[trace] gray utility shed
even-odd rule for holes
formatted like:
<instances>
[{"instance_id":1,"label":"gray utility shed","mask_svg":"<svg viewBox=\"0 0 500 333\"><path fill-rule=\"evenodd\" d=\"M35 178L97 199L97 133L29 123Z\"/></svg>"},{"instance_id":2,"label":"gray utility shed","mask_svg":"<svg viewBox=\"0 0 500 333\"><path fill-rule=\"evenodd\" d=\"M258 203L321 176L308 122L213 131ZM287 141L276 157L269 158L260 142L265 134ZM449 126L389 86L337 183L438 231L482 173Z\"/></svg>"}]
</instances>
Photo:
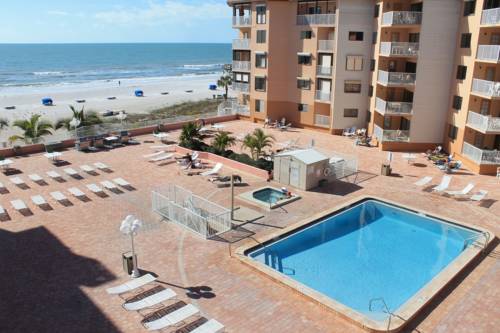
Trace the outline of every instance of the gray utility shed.
<instances>
[{"instance_id":1,"label":"gray utility shed","mask_svg":"<svg viewBox=\"0 0 500 333\"><path fill-rule=\"evenodd\" d=\"M328 180L330 178L328 174L325 174L325 170L329 168L329 158L323 154L314 149L306 149L302 150L298 150L282 152L274 156L274 180L275 180L284 185L289 185L302 190L308 190L319 186L319 182L324 179Z\"/></svg>"}]
</instances>

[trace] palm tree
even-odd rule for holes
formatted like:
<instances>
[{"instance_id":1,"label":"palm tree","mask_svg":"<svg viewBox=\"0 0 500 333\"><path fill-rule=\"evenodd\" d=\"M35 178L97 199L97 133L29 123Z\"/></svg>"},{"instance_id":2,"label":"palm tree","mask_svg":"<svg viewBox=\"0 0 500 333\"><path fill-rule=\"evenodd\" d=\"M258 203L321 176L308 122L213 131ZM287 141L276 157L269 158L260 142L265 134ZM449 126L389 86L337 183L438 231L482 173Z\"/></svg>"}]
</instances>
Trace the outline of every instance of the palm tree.
<instances>
[{"instance_id":1,"label":"palm tree","mask_svg":"<svg viewBox=\"0 0 500 333\"><path fill-rule=\"evenodd\" d=\"M223 155L227 148L231 146L235 143L236 139L234 137L230 136L228 132L222 131L217 133L216 134L212 142L212 146L218 154L219 154Z\"/></svg>"},{"instance_id":2,"label":"palm tree","mask_svg":"<svg viewBox=\"0 0 500 333\"><path fill-rule=\"evenodd\" d=\"M13 126L19 128L23 131L23 135L14 135L9 138L9 141L12 142L19 140L23 141L28 144L31 143L37 143L43 136L52 134L53 125L47 121L41 120L41 115L36 114L31 116L30 120L18 120L13 123Z\"/></svg>"},{"instance_id":3,"label":"palm tree","mask_svg":"<svg viewBox=\"0 0 500 333\"><path fill-rule=\"evenodd\" d=\"M73 118L67 118L61 119L56 122L55 129L64 128L69 131L70 130L76 128L98 124L101 124L103 121L96 112L89 112L85 113L83 106L80 111L76 110L73 106L69 106L73 114ZM74 118L78 121L78 124L75 128L71 123Z\"/></svg>"},{"instance_id":4,"label":"palm tree","mask_svg":"<svg viewBox=\"0 0 500 333\"><path fill-rule=\"evenodd\" d=\"M226 73L221 76L217 82L217 86L219 87L223 87L225 90L224 99L227 100L228 96L228 90L230 85L231 87L232 83L232 76L228 73Z\"/></svg>"},{"instance_id":5,"label":"palm tree","mask_svg":"<svg viewBox=\"0 0 500 333\"><path fill-rule=\"evenodd\" d=\"M242 147L247 148L250 150L253 159L258 159L262 154L263 149L267 147L272 147L272 141L274 141L274 136L266 134L263 130L258 128L254 130L253 134L247 134L243 140Z\"/></svg>"},{"instance_id":6,"label":"palm tree","mask_svg":"<svg viewBox=\"0 0 500 333\"><path fill-rule=\"evenodd\" d=\"M0 119L0 130L6 128L4 127L8 127L9 125L9 121L7 119L1 118Z\"/></svg>"},{"instance_id":7,"label":"palm tree","mask_svg":"<svg viewBox=\"0 0 500 333\"><path fill-rule=\"evenodd\" d=\"M200 133L200 126L197 124L193 122L189 122L182 127L182 130L179 138L180 142L180 145L189 148L195 148L200 145L200 141L203 137Z\"/></svg>"}]
</instances>

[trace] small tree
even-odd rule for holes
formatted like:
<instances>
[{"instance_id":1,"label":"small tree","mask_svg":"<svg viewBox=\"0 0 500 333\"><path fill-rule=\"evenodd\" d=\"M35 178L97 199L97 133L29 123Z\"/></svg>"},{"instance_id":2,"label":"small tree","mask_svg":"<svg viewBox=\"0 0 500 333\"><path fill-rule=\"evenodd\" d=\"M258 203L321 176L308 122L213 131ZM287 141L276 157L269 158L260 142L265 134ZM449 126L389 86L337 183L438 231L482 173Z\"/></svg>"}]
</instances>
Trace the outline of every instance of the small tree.
<instances>
[{"instance_id":1,"label":"small tree","mask_svg":"<svg viewBox=\"0 0 500 333\"><path fill-rule=\"evenodd\" d=\"M80 111L76 110L73 106L69 106L73 114L73 118L64 118L57 121L55 127L57 129L64 128L68 131L75 128L70 124L73 119L78 119L78 125L75 127L77 128L85 126L89 126L97 124L101 124L103 121L96 112L89 112L85 113L83 106Z\"/></svg>"},{"instance_id":2,"label":"small tree","mask_svg":"<svg viewBox=\"0 0 500 333\"><path fill-rule=\"evenodd\" d=\"M243 141L242 147L249 149L251 153L253 159L255 160L261 157L263 149L267 147L271 147L274 140L274 136L266 134L263 130L258 128L254 130L253 134L247 134Z\"/></svg>"},{"instance_id":3,"label":"small tree","mask_svg":"<svg viewBox=\"0 0 500 333\"><path fill-rule=\"evenodd\" d=\"M7 119L1 118L0 119L0 130L1 130L9 126L9 121Z\"/></svg>"},{"instance_id":4,"label":"small tree","mask_svg":"<svg viewBox=\"0 0 500 333\"><path fill-rule=\"evenodd\" d=\"M217 132L211 144L217 154L219 154L223 155L228 147L233 146L236 140L234 137L230 136L228 132L221 131L223 132Z\"/></svg>"},{"instance_id":5,"label":"small tree","mask_svg":"<svg viewBox=\"0 0 500 333\"><path fill-rule=\"evenodd\" d=\"M52 134L53 125L46 121L41 120L41 115L37 114L31 116L30 120L18 120L13 123L13 127L17 127L23 131L23 135L14 135L9 138L9 142L14 142L19 140L23 141L27 144L39 142L43 136Z\"/></svg>"},{"instance_id":6,"label":"small tree","mask_svg":"<svg viewBox=\"0 0 500 333\"><path fill-rule=\"evenodd\" d=\"M200 132L200 126L193 122L189 122L182 127L182 130L179 138L181 146L191 149L199 149L203 137Z\"/></svg>"},{"instance_id":7,"label":"small tree","mask_svg":"<svg viewBox=\"0 0 500 333\"><path fill-rule=\"evenodd\" d=\"M228 90L230 85L231 87L232 83L232 74L226 71L222 75L217 82L217 86L225 89L224 99L227 100L228 96Z\"/></svg>"}]
</instances>

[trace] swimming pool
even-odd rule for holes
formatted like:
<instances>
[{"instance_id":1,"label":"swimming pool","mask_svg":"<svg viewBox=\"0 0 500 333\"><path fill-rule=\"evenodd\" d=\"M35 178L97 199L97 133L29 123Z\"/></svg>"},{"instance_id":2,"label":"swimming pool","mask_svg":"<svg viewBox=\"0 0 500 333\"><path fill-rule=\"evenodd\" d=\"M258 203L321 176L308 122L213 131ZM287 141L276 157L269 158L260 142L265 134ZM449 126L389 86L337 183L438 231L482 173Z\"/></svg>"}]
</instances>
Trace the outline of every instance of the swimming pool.
<instances>
[{"instance_id":1,"label":"swimming pool","mask_svg":"<svg viewBox=\"0 0 500 333\"><path fill-rule=\"evenodd\" d=\"M323 303L332 301L334 309L365 326L376 330L388 328L389 312L408 319L441 288L437 285L432 285L430 281L443 279L442 273L468 251L464 264L470 260L476 247L466 246L482 235L482 231L462 226L377 200L368 198L343 208L333 214L303 225L299 228L273 238L259 246L246 249L243 254L260 266L264 265L288 281L291 286ZM399 321L392 316L393 325Z\"/></svg>"}]
</instances>

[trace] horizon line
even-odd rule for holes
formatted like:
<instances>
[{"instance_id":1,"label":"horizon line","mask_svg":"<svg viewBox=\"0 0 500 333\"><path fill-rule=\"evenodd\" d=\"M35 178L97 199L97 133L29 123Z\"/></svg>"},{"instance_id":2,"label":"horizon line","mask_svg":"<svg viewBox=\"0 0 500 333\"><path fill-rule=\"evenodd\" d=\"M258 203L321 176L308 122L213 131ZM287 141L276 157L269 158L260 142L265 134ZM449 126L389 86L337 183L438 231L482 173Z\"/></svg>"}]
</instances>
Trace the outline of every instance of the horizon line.
<instances>
[{"instance_id":1,"label":"horizon line","mask_svg":"<svg viewBox=\"0 0 500 333\"><path fill-rule=\"evenodd\" d=\"M178 42L167 42L159 41L157 42L0 42L0 45L79 45L102 44L227 44L231 45L231 41L227 42L202 42L198 41Z\"/></svg>"}]
</instances>

